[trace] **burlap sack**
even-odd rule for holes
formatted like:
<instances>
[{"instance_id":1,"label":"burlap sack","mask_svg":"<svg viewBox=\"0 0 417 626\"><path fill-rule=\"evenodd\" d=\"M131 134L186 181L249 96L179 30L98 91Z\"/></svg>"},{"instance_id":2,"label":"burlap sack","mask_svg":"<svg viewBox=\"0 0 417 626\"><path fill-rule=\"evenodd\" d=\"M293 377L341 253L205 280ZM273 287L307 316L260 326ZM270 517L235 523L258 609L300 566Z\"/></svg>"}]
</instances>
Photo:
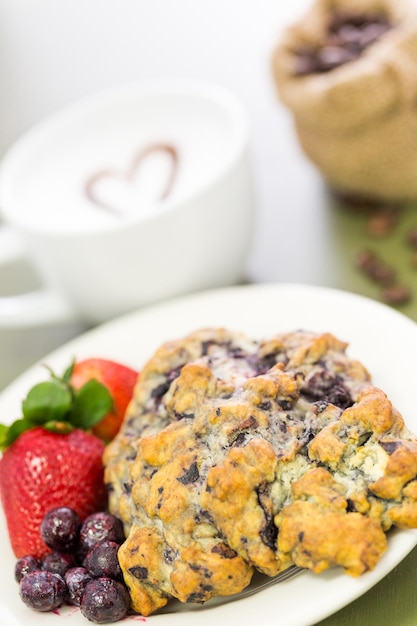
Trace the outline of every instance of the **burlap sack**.
<instances>
[{"instance_id":1,"label":"burlap sack","mask_svg":"<svg viewBox=\"0 0 417 626\"><path fill-rule=\"evenodd\" d=\"M366 196L382 200L417 199L417 7L415 2L403 0L316 0L306 15L284 32L273 54L273 71L279 96L283 103L292 111L299 140L305 153L318 168L331 187L346 194ZM308 46L318 46L324 39L330 15L333 10L384 14L396 25L362 53L358 59L325 73L298 76L294 74L295 51Z\"/></svg>"}]
</instances>

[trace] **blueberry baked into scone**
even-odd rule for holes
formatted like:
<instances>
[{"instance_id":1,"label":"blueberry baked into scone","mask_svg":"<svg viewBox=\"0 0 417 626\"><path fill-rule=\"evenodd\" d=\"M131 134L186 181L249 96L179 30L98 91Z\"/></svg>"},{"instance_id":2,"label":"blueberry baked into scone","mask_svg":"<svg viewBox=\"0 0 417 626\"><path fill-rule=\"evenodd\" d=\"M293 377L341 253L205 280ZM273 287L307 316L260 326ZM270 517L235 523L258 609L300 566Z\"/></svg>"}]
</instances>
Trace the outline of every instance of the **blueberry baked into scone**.
<instances>
[{"instance_id":1,"label":"blueberry baked into scone","mask_svg":"<svg viewBox=\"0 0 417 626\"><path fill-rule=\"evenodd\" d=\"M259 341L223 328L201 329L186 337L166 343L151 358L142 371L120 432L105 452L106 480L111 511L123 520L126 539L119 552L119 560L131 596L133 609L145 616L164 606L171 597L183 602L202 603L215 596L235 594L247 587L255 570L272 577L293 563L318 573L330 567L341 566L349 575L358 576L374 567L387 547L386 532L394 525L401 528L417 527L417 441L383 391L373 385L366 367L347 356L347 344L328 333L290 332Z\"/></svg>"}]
</instances>

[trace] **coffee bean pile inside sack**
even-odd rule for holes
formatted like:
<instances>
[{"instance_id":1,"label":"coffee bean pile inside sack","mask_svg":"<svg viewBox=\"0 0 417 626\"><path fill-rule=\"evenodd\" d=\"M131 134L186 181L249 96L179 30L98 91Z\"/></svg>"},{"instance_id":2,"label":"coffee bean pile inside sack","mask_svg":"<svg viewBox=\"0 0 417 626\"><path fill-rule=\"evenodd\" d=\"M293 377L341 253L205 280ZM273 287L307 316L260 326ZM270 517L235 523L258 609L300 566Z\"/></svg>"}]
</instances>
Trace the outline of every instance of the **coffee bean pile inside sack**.
<instances>
[{"instance_id":1,"label":"coffee bean pile inside sack","mask_svg":"<svg viewBox=\"0 0 417 626\"><path fill-rule=\"evenodd\" d=\"M301 76L314 73L327 72L346 63L353 61L359 57L363 51L393 27L386 16L375 14L350 14L339 12L331 16L328 30L321 46L317 47L308 47L295 51L295 61L294 74Z\"/></svg>"}]
</instances>

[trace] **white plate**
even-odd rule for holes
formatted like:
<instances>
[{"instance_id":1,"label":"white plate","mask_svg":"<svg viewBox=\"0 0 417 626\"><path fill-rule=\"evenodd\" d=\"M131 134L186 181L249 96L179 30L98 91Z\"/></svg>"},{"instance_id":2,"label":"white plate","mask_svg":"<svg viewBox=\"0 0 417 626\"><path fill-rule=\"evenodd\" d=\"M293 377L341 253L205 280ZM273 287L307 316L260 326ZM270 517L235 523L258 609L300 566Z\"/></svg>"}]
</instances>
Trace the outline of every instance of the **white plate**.
<instances>
[{"instance_id":1,"label":"white plate","mask_svg":"<svg viewBox=\"0 0 417 626\"><path fill-rule=\"evenodd\" d=\"M160 343L168 339L179 337L200 327L222 325L260 337L301 328L316 331L330 331L349 343L348 355L362 361L372 374L374 383L382 388L401 412L410 428L417 433L417 417L415 411L415 355L417 351L417 324L390 308L363 297L335 290L308 286L282 284L245 286L201 293L137 312L97 328L67 344L43 360L60 374L73 357L102 356L125 362L139 369ZM222 605L186 611L157 614L147 619L135 616L126 621L149 621L153 626L194 626L197 619L200 626L237 623L241 626L252 626L262 617L263 623L275 623L277 619L286 626L309 626L325 618L366 592L394 568L417 544L417 531L394 531L389 537L389 548L374 570L355 580L336 569L317 576L309 572L248 598ZM35 613L21 603L13 576L15 559L10 549L3 515L0 520L0 623L10 626L66 624L70 626L86 626L87 622L78 609L66 608L59 611L59 615ZM2 421L15 419L20 413L20 403L31 385L45 379L45 371L39 364L23 375L0 396L0 413Z\"/></svg>"}]
</instances>

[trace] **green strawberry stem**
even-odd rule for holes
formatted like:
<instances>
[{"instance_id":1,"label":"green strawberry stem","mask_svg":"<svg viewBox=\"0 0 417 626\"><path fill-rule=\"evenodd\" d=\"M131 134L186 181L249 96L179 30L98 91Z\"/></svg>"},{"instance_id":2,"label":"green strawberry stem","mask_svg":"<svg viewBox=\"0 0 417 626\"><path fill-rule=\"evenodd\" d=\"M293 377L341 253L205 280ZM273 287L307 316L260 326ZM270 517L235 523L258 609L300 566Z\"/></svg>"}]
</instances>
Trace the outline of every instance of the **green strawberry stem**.
<instances>
[{"instance_id":1,"label":"green strawberry stem","mask_svg":"<svg viewBox=\"0 0 417 626\"><path fill-rule=\"evenodd\" d=\"M64 372L63 376L58 376L47 366L50 376L50 380L38 383L30 389L22 404L22 417L16 420L9 426L0 423L0 450L7 448L25 431L36 426L40 426L52 432L68 433L75 429L89 430L100 421L113 407L113 400L110 392L106 386L94 379L90 379L80 388L76 390L70 383L71 376L74 366L74 361Z\"/></svg>"}]
</instances>

